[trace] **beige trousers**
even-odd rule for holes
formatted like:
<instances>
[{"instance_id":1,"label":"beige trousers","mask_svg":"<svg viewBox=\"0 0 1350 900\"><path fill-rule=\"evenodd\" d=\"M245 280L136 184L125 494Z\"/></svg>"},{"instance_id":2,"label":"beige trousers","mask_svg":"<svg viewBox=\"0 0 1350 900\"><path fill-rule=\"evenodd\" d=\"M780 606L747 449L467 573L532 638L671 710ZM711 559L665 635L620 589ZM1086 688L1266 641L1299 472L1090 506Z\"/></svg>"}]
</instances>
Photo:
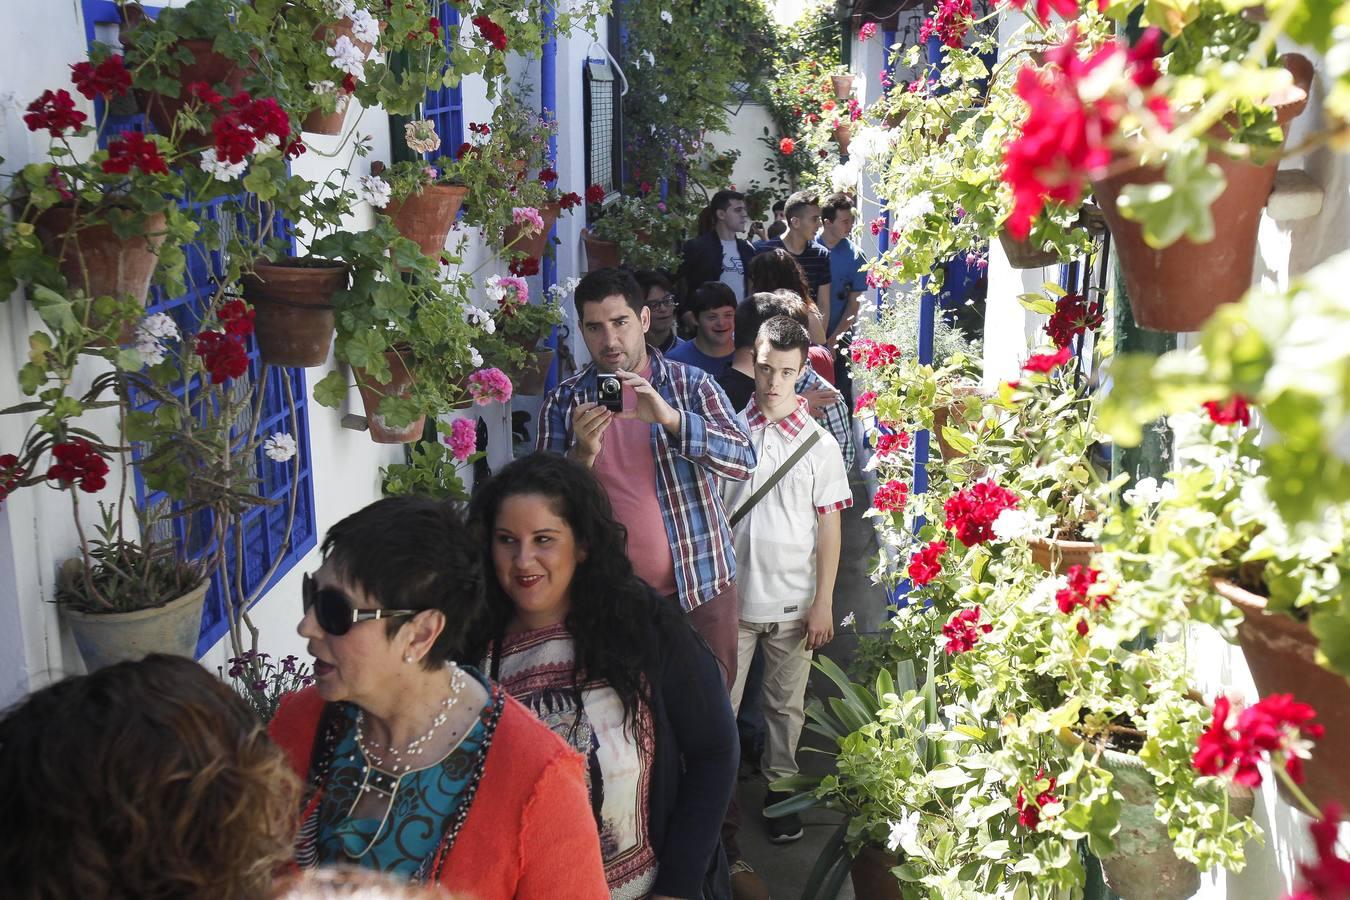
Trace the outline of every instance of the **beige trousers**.
<instances>
[{"instance_id":1,"label":"beige trousers","mask_svg":"<svg viewBox=\"0 0 1350 900\"><path fill-rule=\"evenodd\" d=\"M734 710L738 711L744 692L746 677L756 645L761 643L764 653L763 712L765 718L767 735L762 768L768 783L798 774L795 755L804 723L804 697L812 656L805 646L805 620L763 623L739 622L737 647L738 666L731 697Z\"/></svg>"}]
</instances>

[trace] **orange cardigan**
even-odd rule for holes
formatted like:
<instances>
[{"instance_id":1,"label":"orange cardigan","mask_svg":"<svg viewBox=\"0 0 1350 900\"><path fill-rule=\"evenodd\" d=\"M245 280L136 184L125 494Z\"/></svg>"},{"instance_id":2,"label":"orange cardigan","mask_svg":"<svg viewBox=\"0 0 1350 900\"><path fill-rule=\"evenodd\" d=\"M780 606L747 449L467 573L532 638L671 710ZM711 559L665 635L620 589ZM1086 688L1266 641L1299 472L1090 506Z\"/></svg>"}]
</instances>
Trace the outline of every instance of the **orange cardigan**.
<instances>
[{"instance_id":1,"label":"orange cardigan","mask_svg":"<svg viewBox=\"0 0 1350 900\"><path fill-rule=\"evenodd\" d=\"M584 780L582 758L513 698L507 696L469 814L452 848L439 847L432 877L438 884L464 900L502 900L544 898L551 900L606 900L609 896L596 827ZM313 686L284 699L268 730L274 740L284 749L300 779L305 780L324 702ZM320 786L301 815L302 822L323 797Z\"/></svg>"}]
</instances>

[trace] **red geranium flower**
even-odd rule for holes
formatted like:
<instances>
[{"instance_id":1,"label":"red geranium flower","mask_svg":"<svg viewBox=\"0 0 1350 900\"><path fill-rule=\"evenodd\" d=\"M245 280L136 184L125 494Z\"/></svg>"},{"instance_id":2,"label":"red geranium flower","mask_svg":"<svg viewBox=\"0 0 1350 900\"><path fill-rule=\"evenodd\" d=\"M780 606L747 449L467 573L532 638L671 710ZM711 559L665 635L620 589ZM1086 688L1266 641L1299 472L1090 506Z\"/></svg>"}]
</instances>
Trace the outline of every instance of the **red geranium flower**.
<instances>
[{"instance_id":1,"label":"red geranium flower","mask_svg":"<svg viewBox=\"0 0 1350 900\"><path fill-rule=\"evenodd\" d=\"M1041 808L1048 804L1060 802L1054 793L1057 781L1055 777L1045 778L1045 773L1043 769L1038 771L1036 784L1031 787L1034 789L1039 788L1042 783L1048 785L1036 794L1034 801L1027 801L1023 787L1019 786L1015 804L1019 814L1018 818L1019 824L1033 831L1037 829L1041 819Z\"/></svg>"},{"instance_id":2,"label":"red geranium flower","mask_svg":"<svg viewBox=\"0 0 1350 900\"><path fill-rule=\"evenodd\" d=\"M1263 782L1258 766L1266 754L1278 754L1283 757L1287 772L1296 783L1303 783L1302 757L1307 755L1309 742L1321 738L1324 732L1323 726L1312 721L1317 714L1312 707L1294 700L1291 694L1274 694L1240 712L1235 723L1230 724L1231 703L1224 695L1215 699L1211 725L1198 739L1191 765L1201 774L1209 776L1230 776L1236 784L1254 787Z\"/></svg>"},{"instance_id":3,"label":"red geranium flower","mask_svg":"<svg viewBox=\"0 0 1350 900\"><path fill-rule=\"evenodd\" d=\"M855 415L860 413L865 409L871 408L877 398L876 392L872 391L866 391L859 395L855 401L854 411Z\"/></svg>"},{"instance_id":4,"label":"red geranium flower","mask_svg":"<svg viewBox=\"0 0 1350 900\"><path fill-rule=\"evenodd\" d=\"M80 128L87 118L86 114L75 109L75 100L64 88L56 91L47 90L29 105L23 118L26 125L30 131L35 132L45 128L52 137L62 137L66 131Z\"/></svg>"},{"instance_id":5,"label":"red geranium flower","mask_svg":"<svg viewBox=\"0 0 1350 900\"><path fill-rule=\"evenodd\" d=\"M925 585L929 583L941 573L940 557L947 551L948 545L942 541L932 541L912 556L908 568L908 574L914 585Z\"/></svg>"},{"instance_id":6,"label":"red geranium flower","mask_svg":"<svg viewBox=\"0 0 1350 900\"><path fill-rule=\"evenodd\" d=\"M586 190L585 198L587 203L594 204L600 203L605 199L606 191L598 184L592 184Z\"/></svg>"},{"instance_id":7,"label":"red geranium flower","mask_svg":"<svg viewBox=\"0 0 1350 900\"><path fill-rule=\"evenodd\" d=\"M435 39L439 39L441 35L441 23L438 17L433 16L428 19L427 26L428 30Z\"/></svg>"},{"instance_id":8,"label":"red geranium flower","mask_svg":"<svg viewBox=\"0 0 1350 900\"><path fill-rule=\"evenodd\" d=\"M108 464L86 439L75 438L68 442L55 444L52 449L52 455L55 461L46 474L47 479L61 482L63 487L78 486L83 492L94 493L106 487L106 476L109 470Z\"/></svg>"},{"instance_id":9,"label":"red geranium flower","mask_svg":"<svg viewBox=\"0 0 1350 900\"><path fill-rule=\"evenodd\" d=\"M981 608L977 606L969 609L958 611L943 625L942 634L947 640L945 651L949 655L967 652L975 646L981 633L989 633L993 628L992 624L986 623L980 624Z\"/></svg>"},{"instance_id":10,"label":"red geranium flower","mask_svg":"<svg viewBox=\"0 0 1350 900\"><path fill-rule=\"evenodd\" d=\"M528 277L538 274L540 270L540 260L536 257L526 257L512 260L508 267L510 274L520 277Z\"/></svg>"},{"instance_id":11,"label":"red geranium flower","mask_svg":"<svg viewBox=\"0 0 1350 900\"><path fill-rule=\"evenodd\" d=\"M26 475L26 470L18 465L18 457L14 454L2 454L0 458L0 503L4 502L8 495L16 489L18 481Z\"/></svg>"},{"instance_id":12,"label":"red geranium flower","mask_svg":"<svg viewBox=\"0 0 1350 900\"><path fill-rule=\"evenodd\" d=\"M893 479L879 486L873 499L873 507L882 512L896 512L903 511L907 501L908 487L904 482Z\"/></svg>"},{"instance_id":13,"label":"red geranium flower","mask_svg":"<svg viewBox=\"0 0 1350 900\"><path fill-rule=\"evenodd\" d=\"M1089 307L1085 298L1077 294L1068 294L1057 300L1055 312L1044 327L1044 331L1058 349L1069 345L1074 337L1090 329L1094 330L1102 325L1105 317L1099 307Z\"/></svg>"},{"instance_id":14,"label":"red geranium flower","mask_svg":"<svg viewBox=\"0 0 1350 900\"><path fill-rule=\"evenodd\" d=\"M218 107L224 102L224 98L207 83L198 81L190 83L187 87L186 92L187 99L199 101L213 107Z\"/></svg>"},{"instance_id":15,"label":"red geranium flower","mask_svg":"<svg viewBox=\"0 0 1350 900\"><path fill-rule=\"evenodd\" d=\"M548 167L541 170L537 177L540 184L550 184L554 182L558 179L558 173L552 167Z\"/></svg>"},{"instance_id":16,"label":"red geranium flower","mask_svg":"<svg viewBox=\"0 0 1350 900\"><path fill-rule=\"evenodd\" d=\"M1318 858L1316 864L1300 862L1298 867L1302 881L1298 888L1287 900L1344 900L1350 896L1350 860L1342 859L1337 852L1337 842L1341 821L1342 809L1338 803L1330 802L1324 809L1321 819L1310 824L1309 830L1314 842Z\"/></svg>"},{"instance_id":17,"label":"red geranium flower","mask_svg":"<svg viewBox=\"0 0 1350 900\"><path fill-rule=\"evenodd\" d=\"M91 100L98 96L108 97L125 95L131 88L131 73L125 68L123 57L115 54L105 59L96 66L88 61L83 61L72 65L72 80L80 93Z\"/></svg>"},{"instance_id":18,"label":"red geranium flower","mask_svg":"<svg viewBox=\"0 0 1350 900\"><path fill-rule=\"evenodd\" d=\"M1029 357L1022 367L1025 371L1045 374L1050 372L1069 361L1073 355L1071 347L1065 345L1053 354L1035 354Z\"/></svg>"},{"instance_id":19,"label":"red geranium flower","mask_svg":"<svg viewBox=\"0 0 1350 900\"><path fill-rule=\"evenodd\" d=\"M1066 19L1076 17L1078 13L1078 0L1035 0L1034 12L1028 13L1044 24L1048 23L1051 10ZM1029 0L1007 0L1009 6L1025 12ZM1102 2L1103 9L1106 4Z\"/></svg>"},{"instance_id":20,"label":"red geranium flower","mask_svg":"<svg viewBox=\"0 0 1350 900\"><path fill-rule=\"evenodd\" d=\"M568 192L559 197L559 204L561 209L565 210L569 210L581 204L582 200L581 196L574 192Z\"/></svg>"},{"instance_id":21,"label":"red geranium flower","mask_svg":"<svg viewBox=\"0 0 1350 900\"><path fill-rule=\"evenodd\" d=\"M898 450L908 449L911 442L909 432L900 431L895 433L879 434L876 440L876 453L882 457Z\"/></svg>"},{"instance_id":22,"label":"red geranium flower","mask_svg":"<svg viewBox=\"0 0 1350 900\"><path fill-rule=\"evenodd\" d=\"M922 23L919 33L919 42L926 43L930 36L937 36L946 47L957 48L962 47L963 37L973 21L971 0L938 0L937 8L932 15Z\"/></svg>"},{"instance_id":23,"label":"red geranium flower","mask_svg":"<svg viewBox=\"0 0 1350 900\"><path fill-rule=\"evenodd\" d=\"M167 163L160 154L157 145L139 132L128 132L124 136L110 141L107 148L109 155L102 165L102 169L105 173L116 174L128 174L134 167L146 174L168 174Z\"/></svg>"},{"instance_id":24,"label":"red geranium flower","mask_svg":"<svg viewBox=\"0 0 1350 900\"><path fill-rule=\"evenodd\" d=\"M234 299L223 304L218 314L219 321L224 325L226 334L237 337L245 337L254 333L254 323L255 311L242 300Z\"/></svg>"},{"instance_id":25,"label":"red geranium flower","mask_svg":"<svg viewBox=\"0 0 1350 900\"><path fill-rule=\"evenodd\" d=\"M990 481L981 482L961 490L946 500L943 507L946 514L944 527L954 530L958 539L968 547L987 542L994 538L992 524L1004 510L1017 507L1018 498L1014 493Z\"/></svg>"},{"instance_id":26,"label":"red geranium flower","mask_svg":"<svg viewBox=\"0 0 1350 900\"><path fill-rule=\"evenodd\" d=\"M506 33L503 28L484 15L477 15L471 20L482 36L498 51L506 51L508 40Z\"/></svg>"},{"instance_id":27,"label":"red geranium flower","mask_svg":"<svg viewBox=\"0 0 1350 900\"><path fill-rule=\"evenodd\" d=\"M866 369L870 370L893 363L899 359L900 353L899 349L896 345L888 343L880 343L866 339L854 341L851 347L851 357L854 362L864 365Z\"/></svg>"},{"instance_id":28,"label":"red geranium flower","mask_svg":"<svg viewBox=\"0 0 1350 900\"><path fill-rule=\"evenodd\" d=\"M1112 598L1106 594L1089 595L1090 590L1101 574L1098 570L1087 566L1073 565L1067 571L1067 586L1057 591L1055 597L1060 612L1066 615L1072 615L1077 609L1092 610L1108 607ZM1076 629L1080 635L1086 635L1089 629L1088 620L1084 617L1077 620Z\"/></svg>"},{"instance_id":29,"label":"red geranium flower","mask_svg":"<svg viewBox=\"0 0 1350 900\"><path fill-rule=\"evenodd\" d=\"M780 140L779 145L780 152L784 155L790 155L794 152L796 145L795 140L790 137L785 137Z\"/></svg>"},{"instance_id":30,"label":"red geranium flower","mask_svg":"<svg viewBox=\"0 0 1350 900\"><path fill-rule=\"evenodd\" d=\"M1240 424L1244 426L1249 426L1251 421L1249 401L1243 394L1235 394L1224 401L1206 401L1203 406L1215 424L1224 425Z\"/></svg>"}]
</instances>

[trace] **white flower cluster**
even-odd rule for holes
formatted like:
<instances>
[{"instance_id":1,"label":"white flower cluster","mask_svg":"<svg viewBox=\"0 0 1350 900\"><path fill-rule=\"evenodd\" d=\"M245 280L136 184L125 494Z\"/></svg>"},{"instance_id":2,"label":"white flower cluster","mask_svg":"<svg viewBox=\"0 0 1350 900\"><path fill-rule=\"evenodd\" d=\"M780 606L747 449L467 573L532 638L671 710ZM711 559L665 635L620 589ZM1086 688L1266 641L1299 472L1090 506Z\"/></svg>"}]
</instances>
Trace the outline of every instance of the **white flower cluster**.
<instances>
[{"instance_id":1,"label":"white flower cluster","mask_svg":"<svg viewBox=\"0 0 1350 900\"><path fill-rule=\"evenodd\" d=\"M1055 517L1039 518L1029 511L1013 508L1009 508L1002 511L992 524L992 530L999 541L1004 542L1019 539L1044 538L1048 537Z\"/></svg>"},{"instance_id":2,"label":"white flower cluster","mask_svg":"<svg viewBox=\"0 0 1350 900\"><path fill-rule=\"evenodd\" d=\"M546 293L549 301L555 303L560 303L570 297L571 297L581 280L579 277L571 277L562 282L549 287Z\"/></svg>"},{"instance_id":3,"label":"white flower cluster","mask_svg":"<svg viewBox=\"0 0 1350 900\"><path fill-rule=\"evenodd\" d=\"M360 199L373 207L382 209L390 204L392 197L392 189L390 184L381 177L370 175L360 176L357 192Z\"/></svg>"},{"instance_id":4,"label":"white flower cluster","mask_svg":"<svg viewBox=\"0 0 1350 900\"><path fill-rule=\"evenodd\" d=\"M669 10L662 10L660 13L661 20L667 24L673 24L673 16Z\"/></svg>"},{"instance_id":5,"label":"white flower cluster","mask_svg":"<svg viewBox=\"0 0 1350 900\"><path fill-rule=\"evenodd\" d=\"M935 207L931 194L926 191L906 199L894 212L892 218L892 228L903 233L907 231L912 227L921 223L924 218L935 211Z\"/></svg>"},{"instance_id":6,"label":"white flower cluster","mask_svg":"<svg viewBox=\"0 0 1350 900\"><path fill-rule=\"evenodd\" d=\"M899 821L892 821L887 844L888 850L894 853L906 845L912 846L917 844L918 828L920 814L915 811L903 816Z\"/></svg>"},{"instance_id":7,"label":"white flower cluster","mask_svg":"<svg viewBox=\"0 0 1350 900\"><path fill-rule=\"evenodd\" d=\"M215 148L209 148L204 150L199 164L202 170L208 173L217 181L228 182L238 179L248 167L247 159L232 163L220 159Z\"/></svg>"},{"instance_id":8,"label":"white flower cluster","mask_svg":"<svg viewBox=\"0 0 1350 900\"><path fill-rule=\"evenodd\" d=\"M1170 499L1176 495L1175 485L1171 481L1158 482L1154 477L1147 477L1140 480L1131 488L1122 493L1122 497L1127 504L1133 507L1150 507L1164 500Z\"/></svg>"},{"instance_id":9,"label":"white flower cluster","mask_svg":"<svg viewBox=\"0 0 1350 900\"><path fill-rule=\"evenodd\" d=\"M470 360L472 366L476 368L482 366L484 362L484 359L479 351L472 346L469 346Z\"/></svg>"},{"instance_id":10,"label":"white flower cluster","mask_svg":"<svg viewBox=\"0 0 1350 900\"><path fill-rule=\"evenodd\" d=\"M486 334L495 334L496 324L490 312L469 303L465 308L463 313L465 321L470 324L479 326Z\"/></svg>"},{"instance_id":11,"label":"white flower cluster","mask_svg":"<svg viewBox=\"0 0 1350 900\"><path fill-rule=\"evenodd\" d=\"M367 44L373 45L377 43L379 38L379 21L367 10L358 10L351 15L353 36L358 40Z\"/></svg>"},{"instance_id":12,"label":"white flower cluster","mask_svg":"<svg viewBox=\"0 0 1350 900\"><path fill-rule=\"evenodd\" d=\"M347 35L340 35L334 44L326 49L326 53L332 60L333 67L359 80L364 80L366 55Z\"/></svg>"},{"instance_id":13,"label":"white flower cluster","mask_svg":"<svg viewBox=\"0 0 1350 900\"><path fill-rule=\"evenodd\" d=\"M135 332L136 350L140 354L145 365L157 365L164 361L167 351L163 342L180 339L180 333L176 323L169 315L162 313L147 315L137 327Z\"/></svg>"},{"instance_id":14,"label":"white flower cluster","mask_svg":"<svg viewBox=\"0 0 1350 900\"><path fill-rule=\"evenodd\" d=\"M276 462L287 462L295 456L298 450L297 442L291 434L282 432L275 432L264 441L263 448L268 458Z\"/></svg>"}]
</instances>

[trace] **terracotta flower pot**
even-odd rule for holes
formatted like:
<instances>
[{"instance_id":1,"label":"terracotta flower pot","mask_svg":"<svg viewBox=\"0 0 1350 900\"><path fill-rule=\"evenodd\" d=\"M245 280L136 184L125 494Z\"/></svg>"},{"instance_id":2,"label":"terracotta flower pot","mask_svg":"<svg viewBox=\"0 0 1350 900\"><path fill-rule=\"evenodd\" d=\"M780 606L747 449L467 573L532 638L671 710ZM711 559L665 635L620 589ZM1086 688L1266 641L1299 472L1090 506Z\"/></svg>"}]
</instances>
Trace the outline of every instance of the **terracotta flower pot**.
<instances>
[{"instance_id":1,"label":"terracotta flower pot","mask_svg":"<svg viewBox=\"0 0 1350 900\"><path fill-rule=\"evenodd\" d=\"M149 91L142 96L145 111L158 134L170 135L178 113L188 102L186 95L187 86L195 82L203 82L216 89L225 97L233 96L241 90L245 71L232 60L213 49L214 41L209 39L188 39L180 42L177 46L187 48L193 55L192 61L181 65L178 71L180 94L177 98ZM212 143L210 134L197 130L189 130L180 135L179 150L205 146Z\"/></svg>"},{"instance_id":2,"label":"terracotta flower pot","mask_svg":"<svg viewBox=\"0 0 1350 900\"><path fill-rule=\"evenodd\" d=\"M831 78L836 99L841 100L848 100L852 93L852 89L855 78L854 74L848 74L844 75L833 75Z\"/></svg>"},{"instance_id":3,"label":"terracotta flower pot","mask_svg":"<svg viewBox=\"0 0 1350 900\"><path fill-rule=\"evenodd\" d=\"M513 383L513 395L525 395L532 396L542 394L553 362L554 350L537 350L517 369L513 369L506 373Z\"/></svg>"},{"instance_id":4,"label":"terracotta flower pot","mask_svg":"<svg viewBox=\"0 0 1350 900\"><path fill-rule=\"evenodd\" d=\"M416 242L424 255L439 259L444 250L446 239L469 189L461 185L432 185L419 194L412 194L402 200L391 201L382 211L391 218L400 234Z\"/></svg>"},{"instance_id":5,"label":"terracotta flower pot","mask_svg":"<svg viewBox=\"0 0 1350 900\"><path fill-rule=\"evenodd\" d=\"M204 598L210 582L204 582L186 594L162 606L129 612L111 613L82 612L62 607L60 613L70 627L87 669L91 672L121 661L138 660L151 653L165 653L193 658L199 641Z\"/></svg>"},{"instance_id":6,"label":"terracotta flower pot","mask_svg":"<svg viewBox=\"0 0 1350 900\"><path fill-rule=\"evenodd\" d=\"M380 401L387 397L405 398L411 395L413 384L413 376L407 364L409 360L408 351L390 351L384 353L390 372L390 379L386 382L375 381L364 369L357 369L359 390L364 404L370 436L376 443L408 443L417 439L422 435L425 424L425 416L419 417L408 425L398 428L390 426L379 412Z\"/></svg>"},{"instance_id":7,"label":"terracotta flower pot","mask_svg":"<svg viewBox=\"0 0 1350 900\"><path fill-rule=\"evenodd\" d=\"M841 156L847 156L851 140L851 133L849 127L841 124L833 129L833 138L838 145Z\"/></svg>"},{"instance_id":8,"label":"terracotta flower pot","mask_svg":"<svg viewBox=\"0 0 1350 900\"><path fill-rule=\"evenodd\" d=\"M965 455L954 448L942 437L942 430L949 424L954 413L962 413L964 409L962 398L979 394L980 390L977 385L969 384L959 384L953 388L953 401L933 409L933 434L943 459L950 460L959 458Z\"/></svg>"},{"instance_id":9,"label":"terracotta flower pot","mask_svg":"<svg viewBox=\"0 0 1350 900\"><path fill-rule=\"evenodd\" d=\"M1058 253L1042 249L1032 244L1030 240L1018 240L1010 236L1006 230L1000 230L998 237L999 242L1010 265L1016 269L1025 269L1040 268L1056 264L1061 261Z\"/></svg>"},{"instance_id":10,"label":"terracotta flower pot","mask_svg":"<svg viewBox=\"0 0 1350 900\"><path fill-rule=\"evenodd\" d=\"M1325 735L1313 745L1310 759L1305 760L1305 793L1322 808L1330 801L1350 805L1350 768L1342 754L1350 744L1350 681L1341 675L1316 664L1317 639L1306 625L1287 615L1267 612L1267 600L1225 580L1215 580L1215 591L1243 611L1245 617L1238 629L1238 638L1256 687L1261 695L1287 693L1317 710L1317 720L1325 729Z\"/></svg>"},{"instance_id":11,"label":"terracotta flower pot","mask_svg":"<svg viewBox=\"0 0 1350 900\"><path fill-rule=\"evenodd\" d=\"M334 293L346 287L349 270L345 264L318 260L286 259L276 263L261 261L255 263L253 273L242 276L243 294L255 308L255 332L262 361L273 365L299 367L320 366L327 360L335 329L335 312L331 302Z\"/></svg>"},{"instance_id":12,"label":"terracotta flower pot","mask_svg":"<svg viewBox=\"0 0 1350 900\"><path fill-rule=\"evenodd\" d=\"M329 113L317 108L309 112L302 121L302 130L310 133L328 135L337 135L341 133L345 118L346 108L345 103L340 110ZM350 18L345 17L337 22L317 27L313 33L314 41L330 47L334 45L339 37L346 36L365 54L369 54L374 44L355 39L352 28L353 23ZM381 20L379 28L383 31L386 23Z\"/></svg>"},{"instance_id":13,"label":"terracotta flower pot","mask_svg":"<svg viewBox=\"0 0 1350 900\"><path fill-rule=\"evenodd\" d=\"M1162 331L1193 331L1199 329L1220 304L1238 301L1251 286L1258 230L1262 211L1271 192L1278 165L1276 159L1262 165L1233 160L1212 150L1208 159L1223 171L1227 186L1211 208L1216 231L1212 241L1197 245L1184 237L1165 249L1154 249L1144 241L1142 225L1123 218L1116 202L1125 186L1153 184L1162 179L1161 169L1142 166L1093 182L1093 192L1105 215L1124 276L1135 321L1142 327ZM1306 106L1313 70L1309 60L1292 53L1281 60L1294 77L1294 86L1270 101L1283 128ZM1220 125L1213 134L1221 137L1227 131Z\"/></svg>"},{"instance_id":14,"label":"terracotta flower pot","mask_svg":"<svg viewBox=\"0 0 1350 900\"><path fill-rule=\"evenodd\" d=\"M1063 574L1073 565L1089 566L1093 556L1102 550L1102 545L1088 541L1076 541L1053 538L1034 538L1029 541L1033 562L1041 568L1054 574Z\"/></svg>"},{"instance_id":15,"label":"terracotta flower pot","mask_svg":"<svg viewBox=\"0 0 1350 900\"><path fill-rule=\"evenodd\" d=\"M582 238L587 258L587 271L591 272L604 268L618 267L620 263L619 244L597 238L587 229L582 229Z\"/></svg>"},{"instance_id":16,"label":"terracotta flower pot","mask_svg":"<svg viewBox=\"0 0 1350 900\"><path fill-rule=\"evenodd\" d=\"M545 226L539 232L521 237L522 226L512 224L504 230L503 245L510 257L541 258L549 245L550 234L553 226L560 214L561 208L558 202L550 202L538 207Z\"/></svg>"},{"instance_id":17,"label":"terracotta flower pot","mask_svg":"<svg viewBox=\"0 0 1350 900\"><path fill-rule=\"evenodd\" d=\"M900 880L890 871L900 864L899 857L877 847L864 846L854 859L850 867L850 877L856 898L870 900L901 900L902 896Z\"/></svg>"}]
</instances>

